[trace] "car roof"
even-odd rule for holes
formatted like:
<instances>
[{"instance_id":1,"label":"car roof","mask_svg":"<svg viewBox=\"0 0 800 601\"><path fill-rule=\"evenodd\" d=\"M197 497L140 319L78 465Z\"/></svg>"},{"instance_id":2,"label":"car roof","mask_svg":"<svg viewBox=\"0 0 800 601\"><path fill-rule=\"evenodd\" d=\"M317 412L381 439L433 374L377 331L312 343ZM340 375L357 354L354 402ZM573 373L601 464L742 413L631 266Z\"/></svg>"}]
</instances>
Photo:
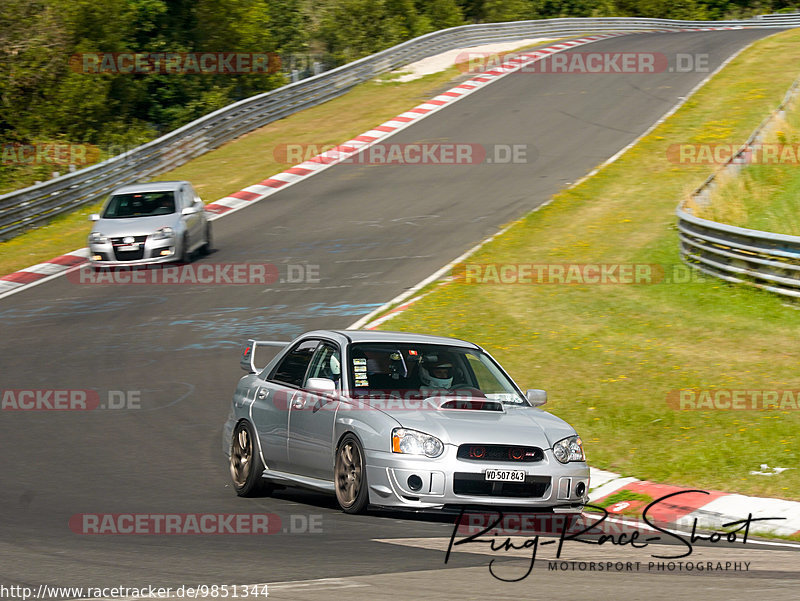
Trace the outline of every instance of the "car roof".
<instances>
[{"instance_id":1,"label":"car roof","mask_svg":"<svg viewBox=\"0 0 800 601\"><path fill-rule=\"evenodd\" d=\"M112 195L119 194L125 194L145 192L166 191L173 191L179 189L182 185L190 183L188 181L182 180L174 180L172 181L160 181L144 183L136 183L123 186L114 190Z\"/></svg>"},{"instance_id":2,"label":"car roof","mask_svg":"<svg viewBox=\"0 0 800 601\"><path fill-rule=\"evenodd\" d=\"M303 334L303 337L326 336L330 337L343 338L353 343L372 342L421 343L446 345L477 349L479 345L462 340L453 338L416 333L373 330L317 330Z\"/></svg>"}]
</instances>

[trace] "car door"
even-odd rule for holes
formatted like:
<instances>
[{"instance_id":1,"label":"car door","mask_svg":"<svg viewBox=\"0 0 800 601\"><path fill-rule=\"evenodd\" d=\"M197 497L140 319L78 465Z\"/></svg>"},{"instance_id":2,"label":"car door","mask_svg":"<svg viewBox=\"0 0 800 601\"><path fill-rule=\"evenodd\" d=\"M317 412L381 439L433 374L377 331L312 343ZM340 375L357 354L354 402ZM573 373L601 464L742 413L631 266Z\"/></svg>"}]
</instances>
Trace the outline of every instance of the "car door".
<instances>
[{"instance_id":1,"label":"car door","mask_svg":"<svg viewBox=\"0 0 800 601\"><path fill-rule=\"evenodd\" d=\"M196 229L195 234L195 242L199 247L205 240L205 234L207 223L207 216L204 208L205 206L202 200L194 189L190 184L186 184L186 189L188 198L187 202L189 202L191 206L197 210L196 219L194 225Z\"/></svg>"},{"instance_id":2,"label":"car door","mask_svg":"<svg viewBox=\"0 0 800 601\"><path fill-rule=\"evenodd\" d=\"M334 380L339 390L341 385L341 353L337 344L323 340L316 349L303 383L303 389L294 396L290 407L288 452L290 462L298 474L310 477L328 480L332 479L333 467L334 443L333 439L334 425L339 404L336 395L316 394L307 390L308 378L325 378Z\"/></svg>"},{"instance_id":3,"label":"car door","mask_svg":"<svg viewBox=\"0 0 800 601\"><path fill-rule=\"evenodd\" d=\"M259 378L253 392L252 417L261 443L265 464L268 469L296 473L289 460L287 443L288 439L289 411L293 397L301 390L309 364L320 341L316 339L307 339L296 343L264 379Z\"/></svg>"},{"instance_id":4,"label":"car door","mask_svg":"<svg viewBox=\"0 0 800 601\"><path fill-rule=\"evenodd\" d=\"M195 195L192 189L185 185L181 187L179 194L179 203L181 212L185 209L190 209L189 214L182 215L188 236L189 248L193 250L199 245L202 240L202 226L203 217L202 212L195 203Z\"/></svg>"}]
</instances>

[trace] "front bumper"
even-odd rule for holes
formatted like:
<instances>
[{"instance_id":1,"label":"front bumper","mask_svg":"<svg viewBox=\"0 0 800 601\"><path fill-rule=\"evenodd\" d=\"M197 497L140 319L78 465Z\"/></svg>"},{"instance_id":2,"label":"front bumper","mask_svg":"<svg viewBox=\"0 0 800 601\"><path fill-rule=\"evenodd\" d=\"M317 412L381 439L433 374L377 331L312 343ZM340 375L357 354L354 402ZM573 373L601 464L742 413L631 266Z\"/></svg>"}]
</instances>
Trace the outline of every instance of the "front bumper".
<instances>
[{"instance_id":1,"label":"front bumper","mask_svg":"<svg viewBox=\"0 0 800 601\"><path fill-rule=\"evenodd\" d=\"M146 240L135 244L137 250L120 250L123 246L110 242L89 244L90 260L93 265L100 266L131 266L171 262L176 260L179 256L176 238L154 239L149 235Z\"/></svg>"},{"instance_id":2,"label":"front bumper","mask_svg":"<svg viewBox=\"0 0 800 601\"><path fill-rule=\"evenodd\" d=\"M545 510L557 513L579 513L588 501L589 469L585 461L562 464L555 459L551 450L546 450L542 461L530 462L494 462L460 459L456 457L457 447L448 444L442 456L435 459L382 451L366 450L367 476L371 504L395 508L422 509L440 508L446 505L475 506L520 507ZM511 470L522 470L526 472L526 482L518 486L492 485L484 480L486 469ZM413 475L412 484L421 485L416 491L409 482Z\"/></svg>"}]
</instances>

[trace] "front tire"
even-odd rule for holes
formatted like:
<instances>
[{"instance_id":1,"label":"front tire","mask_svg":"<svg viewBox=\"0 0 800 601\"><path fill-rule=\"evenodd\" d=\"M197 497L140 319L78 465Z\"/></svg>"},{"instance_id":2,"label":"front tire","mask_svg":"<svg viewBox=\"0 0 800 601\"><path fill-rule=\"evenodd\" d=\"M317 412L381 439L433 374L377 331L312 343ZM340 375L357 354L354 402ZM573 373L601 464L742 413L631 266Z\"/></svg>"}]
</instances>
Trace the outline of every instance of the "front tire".
<instances>
[{"instance_id":1,"label":"front tire","mask_svg":"<svg viewBox=\"0 0 800 601\"><path fill-rule=\"evenodd\" d=\"M203 255L207 255L211 253L212 247L212 228L211 223L207 223L205 233L205 242L200 250Z\"/></svg>"},{"instance_id":2,"label":"front tire","mask_svg":"<svg viewBox=\"0 0 800 601\"><path fill-rule=\"evenodd\" d=\"M343 439L337 450L334 471L336 496L339 505L344 512L350 514L357 514L362 513L366 510L369 500L365 456L361 444L353 434L347 434Z\"/></svg>"},{"instance_id":3,"label":"front tire","mask_svg":"<svg viewBox=\"0 0 800 601\"><path fill-rule=\"evenodd\" d=\"M245 497L259 496L271 492L272 487L262 476L265 467L258 452L253 429L249 422L244 421L237 424L232 435L230 455L230 470L234 488L238 496Z\"/></svg>"},{"instance_id":4,"label":"front tire","mask_svg":"<svg viewBox=\"0 0 800 601\"><path fill-rule=\"evenodd\" d=\"M187 264L191 263L192 259L192 254L189 248L189 239L187 234L183 234L180 261L182 263Z\"/></svg>"}]
</instances>

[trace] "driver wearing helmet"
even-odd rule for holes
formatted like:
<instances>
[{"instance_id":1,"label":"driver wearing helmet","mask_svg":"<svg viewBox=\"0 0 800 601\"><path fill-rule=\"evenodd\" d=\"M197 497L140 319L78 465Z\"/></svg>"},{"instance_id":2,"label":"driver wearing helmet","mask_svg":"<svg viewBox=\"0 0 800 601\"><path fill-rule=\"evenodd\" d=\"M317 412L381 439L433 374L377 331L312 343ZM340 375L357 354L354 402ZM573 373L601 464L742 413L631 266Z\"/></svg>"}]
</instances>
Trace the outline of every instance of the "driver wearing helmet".
<instances>
[{"instance_id":1,"label":"driver wearing helmet","mask_svg":"<svg viewBox=\"0 0 800 601\"><path fill-rule=\"evenodd\" d=\"M453 382L454 368L452 362L444 358L436 356L425 357L420 365L420 380L422 384L420 390L425 394L434 394L449 390Z\"/></svg>"}]
</instances>

